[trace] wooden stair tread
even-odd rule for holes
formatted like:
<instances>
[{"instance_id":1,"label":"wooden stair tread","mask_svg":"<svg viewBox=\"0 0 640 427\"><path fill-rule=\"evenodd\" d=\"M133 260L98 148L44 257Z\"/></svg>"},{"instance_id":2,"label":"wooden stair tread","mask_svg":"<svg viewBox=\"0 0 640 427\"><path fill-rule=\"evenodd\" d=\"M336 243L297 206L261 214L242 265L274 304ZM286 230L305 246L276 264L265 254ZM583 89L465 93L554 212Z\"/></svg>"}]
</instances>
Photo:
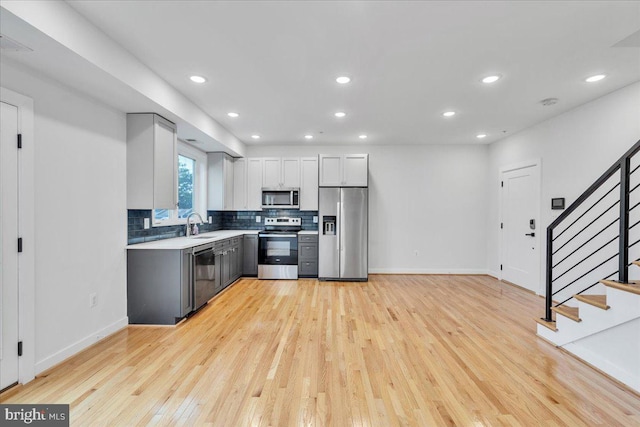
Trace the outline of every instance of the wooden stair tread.
<instances>
[{"instance_id":1,"label":"wooden stair tread","mask_svg":"<svg viewBox=\"0 0 640 427\"><path fill-rule=\"evenodd\" d=\"M581 320L579 316L579 309L576 307L563 306L559 306L557 307L552 307L551 310L568 318L577 322L581 322Z\"/></svg>"},{"instance_id":2,"label":"wooden stair tread","mask_svg":"<svg viewBox=\"0 0 640 427\"><path fill-rule=\"evenodd\" d=\"M609 280L601 280L600 283L613 288L621 290L640 295L640 286L639 282L635 281L631 281L628 283L623 283L615 281Z\"/></svg>"},{"instance_id":3,"label":"wooden stair tread","mask_svg":"<svg viewBox=\"0 0 640 427\"><path fill-rule=\"evenodd\" d=\"M553 321L550 322L540 318L536 318L535 321L539 324L544 326L553 331L557 331L556 323L557 322Z\"/></svg>"},{"instance_id":4,"label":"wooden stair tread","mask_svg":"<svg viewBox=\"0 0 640 427\"><path fill-rule=\"evenodd\" d=\"M638 261L633 261L632 264L639 266L640 266L640 260L636 260Z\"/></svg>"},{"instance_id":5,"label":"wooden stair tread","mask_svg":"<svg viewBox=\"0 0 640 427\"><path fill-rule=\"evenodd\" d=\"M610 307L606 304L606 295L600 295L578 294L573 297L579 301L580 301L594 306L600 308L607 311Z\"/></svg>"}]
</instances>

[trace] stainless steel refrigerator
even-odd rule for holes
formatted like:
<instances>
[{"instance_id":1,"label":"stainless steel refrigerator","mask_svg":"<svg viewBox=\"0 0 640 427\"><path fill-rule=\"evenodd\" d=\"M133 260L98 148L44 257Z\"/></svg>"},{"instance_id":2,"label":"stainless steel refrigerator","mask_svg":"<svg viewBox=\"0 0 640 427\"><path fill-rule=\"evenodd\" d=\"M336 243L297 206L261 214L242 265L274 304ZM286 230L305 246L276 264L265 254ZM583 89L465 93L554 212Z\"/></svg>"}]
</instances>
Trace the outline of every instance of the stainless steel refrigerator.
<instances>
[{"instance_id":1,"label":"stainless steel refrigerator","mask_svg":"<svg viewBox=\"0 0 640 427\"><path fill-rule=\"evenodd\" d=\"M319 219L318 276L320 280L363 281L368 281L368 188L359 188L321 187L319 191Z\"/></svg>"}]
</instances>

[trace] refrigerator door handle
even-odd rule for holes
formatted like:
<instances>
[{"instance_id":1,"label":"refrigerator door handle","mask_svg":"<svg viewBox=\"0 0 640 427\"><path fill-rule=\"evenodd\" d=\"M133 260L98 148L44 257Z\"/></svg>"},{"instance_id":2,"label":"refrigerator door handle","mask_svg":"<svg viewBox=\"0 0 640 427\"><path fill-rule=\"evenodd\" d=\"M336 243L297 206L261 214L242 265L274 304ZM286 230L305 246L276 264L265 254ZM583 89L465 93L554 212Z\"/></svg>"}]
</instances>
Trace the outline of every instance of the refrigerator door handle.
<instances>
[{"instance_id":1,"label":"refrigerator door handle","mask_svg":"<svg viewBox=\"0 0 640 427\"><path fill-rule=\"evenodd\" d=\"M336 226L336 250L340 252L340 234L341 230L340 215L340 207L341 203L337 201L336 214L336 223L335 228Z\"/></svg>"}]
</instances>

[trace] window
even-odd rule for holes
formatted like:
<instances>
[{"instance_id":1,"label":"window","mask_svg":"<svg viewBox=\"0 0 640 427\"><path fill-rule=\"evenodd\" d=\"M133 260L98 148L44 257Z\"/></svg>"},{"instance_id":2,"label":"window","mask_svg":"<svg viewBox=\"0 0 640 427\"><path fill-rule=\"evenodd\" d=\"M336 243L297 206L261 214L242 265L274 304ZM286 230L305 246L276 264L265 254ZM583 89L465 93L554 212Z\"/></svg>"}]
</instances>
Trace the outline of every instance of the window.
<instances>
[{"instance_id":1,"label":"window","mask_svg":"<svg viewBox=\"0 0 640 427\"><path fill-rule=\"evenodd\" d=\"M186 219L192 212L198 212L205 221L205 215L203 191L206 184L206 155L198 150L179 141L178 152L178 177L177 184L178 208L173 210L163 209L157 209L153 210L153 226L160 226L186 224Z\"/></svg>"},{"instance_id":2,"label":"window","mask_svg":"<svg viewBox=\"0 0 640 427\"><path fill-rule=\"evenodd\" d=\"M194 211L195 203L195 194L194 190L195 176L195 170L196 160L180 155L178 157L178 218L185 218Z\"/></svg>"}]
</instances>

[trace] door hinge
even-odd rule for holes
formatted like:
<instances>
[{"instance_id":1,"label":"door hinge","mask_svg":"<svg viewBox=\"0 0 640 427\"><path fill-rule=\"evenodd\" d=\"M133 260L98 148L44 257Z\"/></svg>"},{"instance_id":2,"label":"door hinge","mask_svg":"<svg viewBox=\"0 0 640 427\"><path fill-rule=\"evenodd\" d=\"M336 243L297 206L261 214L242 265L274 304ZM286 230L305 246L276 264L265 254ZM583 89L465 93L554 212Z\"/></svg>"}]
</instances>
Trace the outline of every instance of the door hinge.
<instances>
[{"instance_id":1,"label":"door hinge","mask_svg":"<svg viewBox=\"0 0 640 427\"><path fill-rule=\"evenodd\" d=\"M500 268L501 272L503 270L503 266L501 263Z\"/></svg>"},{"instance_id":2,"label":"door hinge","mask_svg":"<svg viewBox=\"0 0 640 427\"><path fill-rule=\"evenodd\" d=\"M501 187L504 187L504 181L501 181Z\"/></svg>"},{"instance_id":3,"label":"door hinge","mask_svg":"<svg viewBox=\"0 0 640 427\"><path fill-rule=\"evenodd\" d=\"M18 352L18 356L22 356L23 354L23 343L24 342L20 341L18 343L18 349L17 347Z\"/></svg>"},{"instance_id":4,"label":"door hinge","mask_svg":"<svg viewBox=\"0 0 640 427\"><path fill-rule=\"evenodd\" d=\"M22 134L17 134L17 148L20 149L22 148Z\"/></svg>"},{"instance_id":5,"label":"door hinge","mask_svg":"<svg viewBox=\"0 0 640 427\"><path fill-rule=\"evenodd\" d=\"M18 238L18 253L24 252L23 251L23 245L22 238Z\"/></svg>"},{"instance_id":6,"label":"door hinge","mask_svg":"<svg viewBox=\"0 0 640 427\"><path fill-rule=\"evenodd\" d=\"M501 229L503 229L503 224L501 221L500 228Z\"/></svg>"}]
</instances>

